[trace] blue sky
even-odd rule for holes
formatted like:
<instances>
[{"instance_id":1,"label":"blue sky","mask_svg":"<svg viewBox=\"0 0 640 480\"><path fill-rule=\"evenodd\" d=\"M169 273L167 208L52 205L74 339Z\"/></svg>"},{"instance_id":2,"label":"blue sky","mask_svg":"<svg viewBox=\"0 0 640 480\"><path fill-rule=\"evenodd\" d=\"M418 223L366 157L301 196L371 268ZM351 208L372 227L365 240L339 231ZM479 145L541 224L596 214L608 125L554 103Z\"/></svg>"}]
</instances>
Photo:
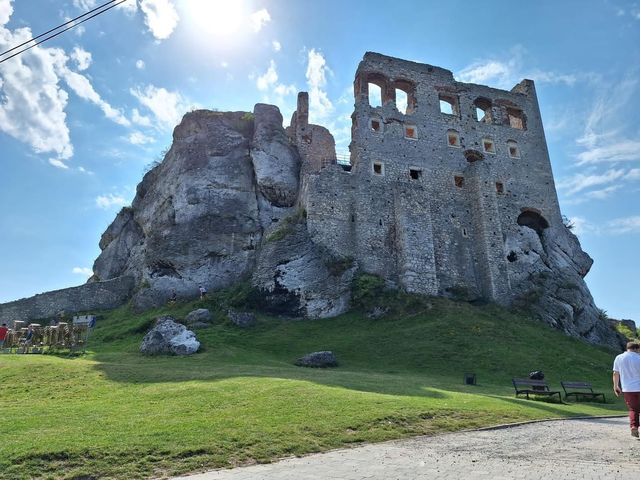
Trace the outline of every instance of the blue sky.
<instances>
[{"instance_id":1,"label":"blue sky","mask_svg":"<svg viewBox=\"0 0 640 480\"><path fill-rule=\"evenodd\" d=\"M130 203L145 169L170 143L172 129L186 111L197 107L249 111L257 101L278 104L288 124L299 90L310 91L311 121L329 127L341 150L346 151L349 138L353 74L366 50L449 68L459 80L509 89L523 78L535 79L562 210L572 220L583 247L596 260L587 280L597 304L613 317L640 320L638 289L640 221L640 2L605 0L514 2L406 1L396 5L386 1L310 1L127 0L124 4L0 66L0 229L0 302L83 283L99 250L98 239L120 208ZM0 0L0 46L3 51L105 1L101 0Z\"/></svg>"}]
</instances>

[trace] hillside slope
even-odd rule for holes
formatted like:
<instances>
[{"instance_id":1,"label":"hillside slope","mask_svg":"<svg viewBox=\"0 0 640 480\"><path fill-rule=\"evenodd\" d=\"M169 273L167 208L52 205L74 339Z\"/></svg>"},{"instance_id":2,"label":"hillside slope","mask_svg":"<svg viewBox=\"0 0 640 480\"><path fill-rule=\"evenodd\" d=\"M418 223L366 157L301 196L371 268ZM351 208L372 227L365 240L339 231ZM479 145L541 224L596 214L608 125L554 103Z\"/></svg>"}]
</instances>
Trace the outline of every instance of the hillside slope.
<instances>
[{"instance_id":1,"label":"hillside slope","mask_svg":"<svg viewBox=\"0 0 640 480\"><path fill-rule=\"evenodd\" d=\"M332 319L302 322L260 316L255 328L243 330L228 324L221 314L223 303L235 303L242 295L226 292L207 300L135 315L125 308L103 315L93 338L92 352L84 357L0 356L0 381L3 386L0 409L7 420L0 424L0 478L125 478L149 478L321 451L345 445L485 426L522 420L568 416L624 413L620 402L604 404L561 404L514 399L510 379L541 368L555 390L560 380L587 380L606 393L610 402L610 366L615 352L594 347L493 305L477 307L440 299L425 300L411 297L385 298L386 304L394 306L385 317L374 320L357 311ZM197 332L204 349L190 358L169 357L147 358L137 353L139 342L157 314L168 313L180 318L197 305L213 308L220 320L213 327ZM335 351L341 366L330 370L305 369L293 366L293 360L307 352L327 349ZM477 386L462 385L463 373L474 372L479 377Z\"/></svg>"}]
</instances>

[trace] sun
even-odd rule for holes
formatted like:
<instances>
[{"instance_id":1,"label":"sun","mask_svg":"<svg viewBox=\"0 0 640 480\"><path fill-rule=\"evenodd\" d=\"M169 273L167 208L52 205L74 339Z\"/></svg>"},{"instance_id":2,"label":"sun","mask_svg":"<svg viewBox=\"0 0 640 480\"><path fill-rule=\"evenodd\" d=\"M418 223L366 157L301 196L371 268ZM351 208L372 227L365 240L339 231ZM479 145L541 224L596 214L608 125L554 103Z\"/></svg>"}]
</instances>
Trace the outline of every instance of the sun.
<instances>
[{"instance_id":1,"label":"sun","mask_svg":"<svg viewBox=\"0 0 640 480\"><path fill-rule=\"evenodd\" d=\"M196 30L192 33L209 36L212 35L218 37L227 37L239 31L244 23L248 21L248 16L244 0L186 0L183 4L188 13L191 27Z\"/></svg>"}]
</instances>

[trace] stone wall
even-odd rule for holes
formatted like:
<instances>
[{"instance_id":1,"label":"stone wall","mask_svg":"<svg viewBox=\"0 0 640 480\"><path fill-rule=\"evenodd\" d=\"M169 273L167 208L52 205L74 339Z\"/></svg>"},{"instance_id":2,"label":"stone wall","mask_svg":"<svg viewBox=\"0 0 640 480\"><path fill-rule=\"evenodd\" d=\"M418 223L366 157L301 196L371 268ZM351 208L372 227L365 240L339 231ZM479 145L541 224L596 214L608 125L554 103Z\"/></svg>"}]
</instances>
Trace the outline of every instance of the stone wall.
<instances>
[{"instance_id":1,"label":"stone wall","mask_svg":"<svg viewBox=\"0 0 640 480\"><path fill-rule=\"evenodd\" d=\"M0 305L0 321L7 323L11 326L15 320L32 321L46 319L56 316L59 312L63 311L67 314L99 310L106 310L116 308L124 304L131 296L135 280L131 277L121 277L107 281L88 283L83 285L44 293Z\"/></svg>"},{"instance_id":2,"label":"stone wall","mask_svg":"<svg viewBox=\"0 0 640 480\"><path fill-rule=\"evenodd\" d=\"M533 81L525 80L509 91L455 81L451 72L438 67L367 53L358 68L354 85L355 101L351 146L352 172L346 175L337 168L310 168L305 193L310 229L314 240L337 252L352 255L365 271L378 274L410 291L445 295L452 292L469 298L482 297L507 304L511 293L504 238L519 231L518 216L528 210L535 212L550 226L563 225L559 208ZM382 88L382 106L371 106L368 90L372 84ZM397 102L400 90L407 94L407 110L400 112ZM441 111L441 99L450 103L451 113ZM305 116L306 108L303 99L299 116ZM451 132L458 138L453 142L448 139Z\"/></svg>"}]
</instances>

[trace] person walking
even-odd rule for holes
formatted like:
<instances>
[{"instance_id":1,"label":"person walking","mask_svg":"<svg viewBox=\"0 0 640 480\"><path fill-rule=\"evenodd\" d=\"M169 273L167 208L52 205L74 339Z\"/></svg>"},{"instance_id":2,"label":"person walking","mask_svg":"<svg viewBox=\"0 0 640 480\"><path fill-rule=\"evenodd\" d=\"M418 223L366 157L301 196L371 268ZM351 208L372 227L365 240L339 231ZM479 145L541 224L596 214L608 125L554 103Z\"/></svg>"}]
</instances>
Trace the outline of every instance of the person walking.
<instances>
[{"instance_id":1,"label":"person walking","mask_svg":"<svg viewBox=\"0 0 640 480\"><path fill-rule=\"evenodd\" d=\"M615 358L613 366L613 389L616 396L623 395L628 408L631 431L631 436L639 438L640 402L640 344L633 342L628 342L626 346L626 351Z\"/></svg>"},{"instance_id":2,"label":"person walking","mask_svg":"<svg viewBox=\"0 0 640 480\"><path fill-rule=\"evenodd\" d=\"M199 287L200 298L201 300L204 299L207 293L207 291L201 284Z\"/></svg>"},{"instance_id":3,"label":"person walking","mask_svg":"<svg viewBox=\"0 0 640 480\"><path fill-rule=\"evenodd\" d=\"M2 349L7 335L8 333L8 328L6 323L2 323L2 325L0 328L0 349Z\"/></svg>"}]
</instances>

